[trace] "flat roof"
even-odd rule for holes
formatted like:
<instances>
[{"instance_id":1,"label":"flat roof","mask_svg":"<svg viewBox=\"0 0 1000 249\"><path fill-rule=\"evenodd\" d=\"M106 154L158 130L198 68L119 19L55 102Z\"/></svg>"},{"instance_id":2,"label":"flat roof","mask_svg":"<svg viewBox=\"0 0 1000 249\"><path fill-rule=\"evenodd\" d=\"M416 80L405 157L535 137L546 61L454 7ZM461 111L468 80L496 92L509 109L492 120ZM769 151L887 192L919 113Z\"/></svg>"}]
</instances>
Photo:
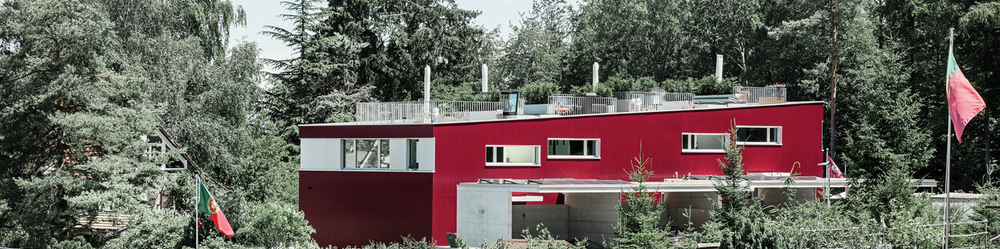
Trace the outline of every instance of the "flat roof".
<instances>
[{"instance_id":1,"label":"flat roof","mask_svg":"<svg viewBox=\"0 0 1000 249\"><path fill-rule=\"evenodd\" d=\"M503 122L546 119L563 119L583 117L629 115L675 112L700 111L727 109L760 108L800 105L819 104L823 104L823 101L798 101L794 102L790 102L771 104L762 104L752 105L740 104L718 105L706 105L698 104L690 109L657 110L643 111L621 112L588 114L566 115L549 114L531 115L515 115L507 116L503 119L474 120L470 121L451 121L420 123L381 123L359 122L329 123L303 124L297 125L301 127L343 126L380 126L433 125L444 125L474 123Z\"/></svg>"},{"instance_id":2,"label":"flat roof","mask_svg":"<svg viewBox=\"0 0 1000 249\"><path fill-rule=\"evenodd\" d=\"M618 193L639 185L637 183L617 180L570 179L483 179L478 182L459 183L459 187L506 188L510 188L518 192L545 193ZM661 182L647 182L646 185L651 192L716 192L715 180L697 180L667 179ZM808 178L803 179L797 179L791 188L816 188L828 186L835 188L842 188L849 187L850 183L847 178ZM782 180L748 180L744 182L750 189L763 188L786 188ZM937 181L932 179L912 179L909 181L919 187L937 187Z\"/></svg>"}]
</instances>

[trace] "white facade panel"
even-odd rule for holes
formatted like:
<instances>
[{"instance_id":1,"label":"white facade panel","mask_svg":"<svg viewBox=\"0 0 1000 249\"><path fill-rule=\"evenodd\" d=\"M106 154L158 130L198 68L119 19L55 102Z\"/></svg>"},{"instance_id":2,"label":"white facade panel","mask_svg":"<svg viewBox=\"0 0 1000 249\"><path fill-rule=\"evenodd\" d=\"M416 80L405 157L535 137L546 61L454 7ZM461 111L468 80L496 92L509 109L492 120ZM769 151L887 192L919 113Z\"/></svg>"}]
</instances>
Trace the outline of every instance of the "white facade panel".
<instances>
[{"instance_id":1,"label":"white facade panel","mask_svg":"<svg viewBox=\"0 0 1000 249\"><path fill-rule=\"evenodd\" d=\"M391 171L406 171L407 169L406 161L408 152L406 143L408 139L389 139L390 147L389 145L390 157L389 159L390 165L389 167Z\"/></svg>"},{"instance_id":2,"label":"white facade panel","mask_svg":"<svg viewBox=\"0 0 1000 249\"><path fill-rule=\"evenodd\" d=\"M301 140L300 169L305 170L341 170L341 139L319 138L307 138Z\"/></svg>"},{"instance_id":3,"label":"white facade panel","mask_svg":"<svg viewBox=\"0 0 1000 249\"><path fill-rule=\"evenodd\" d=\"M418 155L417 160L419 164L419 171L434 171L435 159L435 139L431 138L420 138L418 144L417 153Z\"/></svg>"}]
</instances>

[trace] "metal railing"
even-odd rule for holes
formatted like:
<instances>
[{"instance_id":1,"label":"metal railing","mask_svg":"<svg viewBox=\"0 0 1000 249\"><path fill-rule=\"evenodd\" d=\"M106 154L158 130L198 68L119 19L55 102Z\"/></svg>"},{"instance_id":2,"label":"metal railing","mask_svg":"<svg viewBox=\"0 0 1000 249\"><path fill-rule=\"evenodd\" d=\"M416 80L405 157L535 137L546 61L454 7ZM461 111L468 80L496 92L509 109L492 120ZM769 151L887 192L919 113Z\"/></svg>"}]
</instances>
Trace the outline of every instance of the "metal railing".
<instances>
[{"instance_id":1,"label":"metal railing","mask_svg":"<svg viewBox=\"0 0 1000 249\"><path fill-rule=\"evenodd\" d=\"M738 102L751 105L764 104L777 104L786 102L786 87L749 87L735 86L733 92Z\"/></svg>"},{"instance_id":2,"label":"metal railing","mask_svg":"<svg viewBox=\"0 0 1000 249\"><path fill-rule=\"evenodd\" d=\"M463 121L502 119L501 106L499 102L453 101L411 101L407 102L389 102L357 103L356 108L356 123L429 123Z\"/></svg>"},{"instance_id":3,"label":"metal railing","mask_svg":"<svg viewBox=\"0 0 1000 249\"><path fill-rule=\"evenodd\" d=\"M614 96L617 100L617 112L651 111L658 110L689 109L693 107L694 94L690 93L672 93L661 91L650 91L648 92L615 92Z\"/></svg>"},{"instance_id":4,"label":"metal railing","mask_svg":"<svg viewBox=\"0 0 1000 249\"><path fill-rule=\"evenodd\" d=\"M864 226L828 229L801 229L798 237L793 242L797 248L890 248L897 247L912 248L940 247L944 240L942 234L942 224L913 224L908 226L888 228L883 224L871 224ZM988 220L974 221L949 223L950 228L959 225L970 225L962 234L949 233L949 238L964 238L982 236L982 239L965 239L965 241L953 241L949 244L962 244L963 248L989 248ZM933 236L925 236L928 234L936 234Z\"/></svg>"},{"instance_id":5,"label":"metal railing","mask_svg":"<svg viewBox=\"0 0 1000 249\"><path fill-rule=\"evenodd\" d=\"M557 95L555 96L550 96L547 113L550 113L562 115L577 115L586 114L609 113L615 113L617 109L617 102L615 98L603 97L577 97L562 95Z\"/></svg>"}]
</instances>

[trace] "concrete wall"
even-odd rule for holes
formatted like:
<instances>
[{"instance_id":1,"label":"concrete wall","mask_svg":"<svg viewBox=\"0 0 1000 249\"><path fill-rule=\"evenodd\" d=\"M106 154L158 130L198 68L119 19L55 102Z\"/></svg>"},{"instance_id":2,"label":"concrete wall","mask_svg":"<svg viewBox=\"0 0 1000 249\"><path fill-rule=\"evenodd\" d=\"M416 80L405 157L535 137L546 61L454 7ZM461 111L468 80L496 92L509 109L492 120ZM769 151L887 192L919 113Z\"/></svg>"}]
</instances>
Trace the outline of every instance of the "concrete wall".
<instances>
[{"instance_id":1,"label":"concrete wall","mask_svg":"<svg viewBox=\"0 0 1000 249\"><path fill-rule=\"evenodd\" d=\"M532 235L538 236L536 229L538 224L543 224L551 234L553 236L559 239L568 239L568 229L567 225L568 213L568 205L512 205L512 234L514 239L521 239L523 229L529 229Z\"/></svg>"},{"instance_id":2,"label":"concrete wall","mask_svg":"<svg viewBox=\"0 0 1000 249\"><path fill-rule=\"evenodd\" d=\"M665 224L669 221L671 226L686 229L689 219L683 215L690 208L690 222L692 222L696 229L700 229L702 225L708 221L712 207L712 202L718 202L717 195L713 192L701 192L679 193L664 193L662 199L665 206L664 215L661 219L661 224Z\"/></svg>"},{"instance_id":3,"label":"concrete wall","mask_svg":"<svg viewBox=\"0 0 1000 249\"><path fill-rule=\"evenodd\" d=\"M783 194L784 190L783 188L757 188L758 195L764 198L759 199L762 204L767 205L772 205L776 206L780 205L784 205L785 199ZM807 201L811 201L816 199L816 188L797 188L794 200L800 203Z\"/></svg>"},{"instance_id":4,"label":"concrete wall","mask_svg":"<svg viewBox=\"0 0 1000 249\"><path fill-rule=\"evenodd\" d=\"M612 227L617 224L618 215L615 207L621 203L621 198L619 193L565 193L565 203L568 207L568 218L567 225L569 234L566 239L581 239L585 238L594 243L601 243L604 241L608 241L614 238Z\"/></svg>"},{"instance_id":5,"label":"concrete wall","mask_svg":"<svg viewBox=\"0 0 1000 249\"><path fill-rule=\"evenodd\" d=\"M511 192L508 188L500 187L471 187L460 185L457 188L457 208L456 212L457 222L457 233L469 246L476 246L483 242L488 244L496 241L501 238L511 238L511 208Z\"/></svg>"}]
</instances>

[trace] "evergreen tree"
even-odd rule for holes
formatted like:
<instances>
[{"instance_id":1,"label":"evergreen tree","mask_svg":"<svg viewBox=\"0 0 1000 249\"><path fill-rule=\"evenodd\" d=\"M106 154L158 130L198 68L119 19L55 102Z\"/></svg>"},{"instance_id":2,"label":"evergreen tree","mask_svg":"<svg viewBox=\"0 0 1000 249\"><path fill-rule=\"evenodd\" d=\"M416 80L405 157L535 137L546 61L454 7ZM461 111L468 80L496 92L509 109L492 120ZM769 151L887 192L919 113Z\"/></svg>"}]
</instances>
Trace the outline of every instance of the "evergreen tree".
<instances>
[{"instance_id":1,"label":"evergreen tree","mask_svg":"<svg viewBox=\"0 0 1000 249\"><path fill-rule=\"evenodd\" d=\"M640 147L640 155L630 162L632 170L628 175L629 179L637 185L628 191L621 193L626 205L620 205L615 208L618 214L618 225L613 227L615 248L666 248L669 243L668 237L670 231L660 227L658 223L664 209L662 205L657 203L656 192L649 191L646 182L652 176L653 172L647 169L650 160L642 155Z\"/></svg>"}]
</instances>

